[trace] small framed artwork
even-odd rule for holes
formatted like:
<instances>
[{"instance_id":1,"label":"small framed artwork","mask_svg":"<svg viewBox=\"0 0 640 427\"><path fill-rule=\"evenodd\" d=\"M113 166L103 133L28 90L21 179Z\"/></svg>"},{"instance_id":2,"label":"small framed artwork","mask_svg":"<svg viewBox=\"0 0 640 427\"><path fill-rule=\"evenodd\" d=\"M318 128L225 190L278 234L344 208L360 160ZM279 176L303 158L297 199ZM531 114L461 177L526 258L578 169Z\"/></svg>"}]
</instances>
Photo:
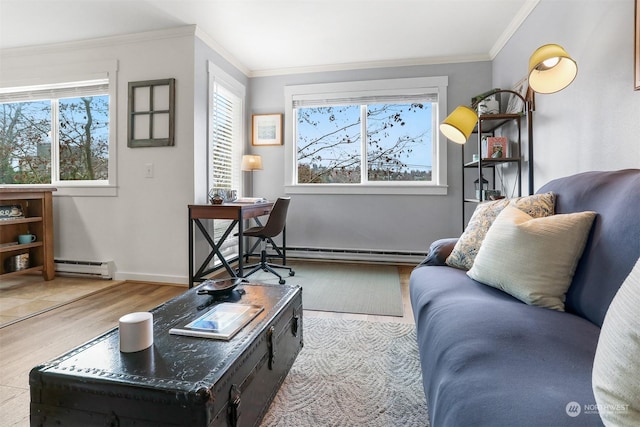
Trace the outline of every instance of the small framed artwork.
<instances>
[{"instance_id":1,"label":"small framed artwork","mask_svg":"<svg viewBox=\"0 0 640 427\"><path fill-rule=\"evenodd\" d=\"M252 146L282 145L283 141L282 136L282 128L283 114L257 114L252 116Z\"/></svg>"},{"instance_id":2,"label":"small framed artwork","mask_svg":"<svg viewBox=\"0 0 640 427\"><path fill-rule=\"evenodd\" d=\"M525 105L520 97L513 94L510 94L507 107L505 112L508 114L519 114L523 112ZM515 85L511 90L518 93L525 99L527 98L528 85L528 81L527 76L518 81Z\"/></svg>"},{"instance_id":3,"label":"small framed artwork","mask_svg":"<svg viewBox=\"0 0 640 427\"><path fill-rule=\"evenodd\" d=\"M134 148L143 147L174 146L175 94L175 79L170 79L129 82L128 87L128 147Z\"/></svg>"},{"instance_id":4,"label":"small framed artwork","mask_svg":"<svg viewBox=\"0 0 640 427\"><path fill-rule=\"evenodd\" d=\"M635 20L634 43L634 90L640 90L640 0L635 0Z\"/></svg>"}]
</instances>

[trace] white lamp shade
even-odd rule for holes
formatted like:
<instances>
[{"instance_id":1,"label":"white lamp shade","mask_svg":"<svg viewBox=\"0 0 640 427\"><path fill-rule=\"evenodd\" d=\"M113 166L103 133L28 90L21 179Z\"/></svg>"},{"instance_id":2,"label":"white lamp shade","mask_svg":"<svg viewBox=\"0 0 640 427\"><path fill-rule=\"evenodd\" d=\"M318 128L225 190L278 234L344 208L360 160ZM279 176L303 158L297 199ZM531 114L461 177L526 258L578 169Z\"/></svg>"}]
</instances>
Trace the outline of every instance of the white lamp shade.
<instances>
[{"instance_id":1,"label":"white lamp shade","mask_svg":"<svg viewBox=\"0 0 640 427\"><path fill-rule=\"evenodd\" d=\"M475 111L468 107L464 106L458 106L440 125L440 131L450 140L459 144L465 144L477 123L478 117Z\"/></svg>"},{"instance_id":2,"label":"white lamp shade","mask_svg":"<svg viewBox=\"0 0 640 427\"><path fill-rule=\"evenodd\" d=\"M262 170L262 160L260 155L243 155L241 165L241 170L245 171Z\"/></svg>"},{"instance_id":3,"label":"white lamp shade","mask_svg":"<svg viewBox=\"0 0 640 427\"><path fill-rule=\"evenodd\" d=\"M562 47L556 44L548 44L540 47L531 55L529 62L529 85L533 91L546 94L557 92L568 86L575 78L577 74L577 64Z\"/></svg>"}]
</instances>

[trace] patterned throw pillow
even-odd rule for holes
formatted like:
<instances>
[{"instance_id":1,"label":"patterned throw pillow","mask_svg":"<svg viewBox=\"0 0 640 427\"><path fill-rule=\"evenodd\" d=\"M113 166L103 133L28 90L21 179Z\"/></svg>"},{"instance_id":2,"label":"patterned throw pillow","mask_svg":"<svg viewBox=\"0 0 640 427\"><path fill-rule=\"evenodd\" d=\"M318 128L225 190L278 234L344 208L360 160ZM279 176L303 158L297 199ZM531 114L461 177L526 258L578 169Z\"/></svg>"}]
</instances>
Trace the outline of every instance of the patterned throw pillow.
<instances>
[{"instance_id":1,"label":"patterned throw pillow","mask_svg":"<svg viewBox=\"0 0 640 427\"><path fill-rule=\"evenodd\" d=\"M502 199L490 202L483 203L477 206L464 232L460 237L453 250L446 260L446 264L452 267L468 270L472 267L475 258L486 234L492 224L500 212L508 205L515 207L526 213L534 218L546 217L554 214L555 210L555 194L550 192L546 193L509 199Z\"/></svg>"}]
</instances>

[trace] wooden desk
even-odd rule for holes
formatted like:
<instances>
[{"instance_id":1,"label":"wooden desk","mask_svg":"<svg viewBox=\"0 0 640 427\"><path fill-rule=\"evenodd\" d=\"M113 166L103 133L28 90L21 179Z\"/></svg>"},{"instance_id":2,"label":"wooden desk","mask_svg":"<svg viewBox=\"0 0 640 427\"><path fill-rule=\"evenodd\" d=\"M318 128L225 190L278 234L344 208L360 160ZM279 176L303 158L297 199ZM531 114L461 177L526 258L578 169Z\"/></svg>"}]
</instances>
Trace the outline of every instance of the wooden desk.
<instances>
[{"instance_id":1,"label":"wooden desk","mask_svg":"<svg viewBox=\"0 0 640 427\"><path fill-rule=\"evenodd\" d=\"M243 269L244 241L243 234L245 221L252 218L256 219L261 216L269 214L273 206L272 202L252 204L240 203L225 203L217 205L210 204L206 205L188 205L189 213L189 288L193 287L194 282L200 282L206 280L206 276L215 270L206 267L216 254L231 277L243 277ZM231 233L237 224L239 241L238 248L238 267L237 272L231 267L220 251L220 247ZM208 243L212 250L194 274L194 223ZM201 219L220 220L231 220L230 224L217 242L212 238L202 223Z\"/></svg>"}]
</instances>

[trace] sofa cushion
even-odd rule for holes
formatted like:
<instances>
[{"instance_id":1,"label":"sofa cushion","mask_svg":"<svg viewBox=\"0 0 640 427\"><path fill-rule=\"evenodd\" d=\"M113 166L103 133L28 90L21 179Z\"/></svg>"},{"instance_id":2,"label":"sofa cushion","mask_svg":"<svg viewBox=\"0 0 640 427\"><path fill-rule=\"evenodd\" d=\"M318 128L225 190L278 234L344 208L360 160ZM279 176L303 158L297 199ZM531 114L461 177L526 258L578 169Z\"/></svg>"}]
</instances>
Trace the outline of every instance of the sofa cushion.
<instances>
[{"instance_id":1,"label":"sofa cushion","mask_svg":"<svg viewBox=\"0 0 640 427\"><path fill-rule=\"evenodd\" d=\"M606 314L597 346L593 369L593 390L601 417L607 425L640 425L640 318L637 313L640 306L640 258L616 294Z\"/></svg>"},{"instance_id":2,"label":"sofa cushion","mask_svg":"<svg viewBox=\"0 0 640 427\"><path fill-rule=\"evenodd\" d=\"M498 216L488 231L472 267L467 274L475 280L502 290L528 304L564 311L565 294L571 283L575 268L582 253L596 212L587 212L557 215L540 218L534 218L514 207L507 206Z\"/></svg>"},{"instance_id":3,"label":"sofa cushion","mask_svg":"<svg viewBox=\"0 0 640 427\"><path fill-rule=\"evenodd\" d=\"M587 172L553 180L539 189L540 194L551 191L556 194L556 213L566 213L586 211L594 211L598 212L582 257L576 269L572 283L566 295L565 310L580 315L601 327L608 306L640 255L640 169L627 169L618 171L607 171Z\"/></svg>"},{"instance_id":4,"label":"sofa cushion","mask_svg":"<svg viewBox=\"0 0 640 427\"><path fill-rule=\"evenodd\" d=\"M582 407L595 405L591 383L591 368L600 329L588 321L572 314L530 306L495 288L483 285L469 278L463 270L448 267L425 266L414 269L410 281L411 303L416 323L418 344L431 426L602 426L599 414L585 411L575 418L567 414L566 407L571 402L578 402Z\"/></svg>"},{"instance_id":5,"label":"sofa cushion","mask_svg":"<svg viewBox=\"0 0 640 427\"><path fill-rule=\"evenodd\" d=\"M471 268L478 251L487 232L498 215L507 205L515 206L533 217L541 217L552 215L554 211L555 197L553 193L548 193L509 199L502 199L490 202L483 203L477 206L467 226L454 247L454 249L446 260L447 265L466 270Z\"/></svg>"}]
</instances>

